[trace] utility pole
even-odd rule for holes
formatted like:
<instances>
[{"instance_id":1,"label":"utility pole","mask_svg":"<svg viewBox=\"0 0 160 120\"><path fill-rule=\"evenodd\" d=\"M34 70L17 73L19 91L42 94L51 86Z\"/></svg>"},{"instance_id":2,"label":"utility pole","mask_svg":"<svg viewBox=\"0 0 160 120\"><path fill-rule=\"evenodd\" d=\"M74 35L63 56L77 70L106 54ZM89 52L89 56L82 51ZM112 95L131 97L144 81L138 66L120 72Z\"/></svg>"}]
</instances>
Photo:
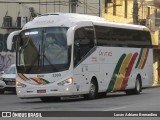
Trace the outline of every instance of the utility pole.
<instances>
[{"instance_id":1,"label":"utility pole","mask_svg":"<svg viewBox=\"0 0 160 120\"><path fill-rule=\"evenodd\" d=\"M134 0L133 3L133 24L138 24L138 0Z\"/></svg>"},{"instance_id":2,"label":"utility pole","mask_svg":"<svg viewBox=\"0 0 160 120\"><path fill-rule=\"evenodd\" d=\"M70 13L71 1L69 0L69 13Z\"/></svg>"},{"instance_id":3,"label":"utility pole","mask_svg":"<svg viewBox=\"0 0 160 120\"><path fill-rule=\"evenodd\" d=\"M76 13L76 9L78 2L78 0L71 0L71 13Z\"/></svg>"},{"instance_id":4,"label":"utility pole","mask_svg":"<svg viewBox=\"0 0 160 120\"><path fill-rule=\"evenodd\" d=\"M46 1L46 14L48 10L47 9L47 0Z\"/></svg>"}]
</instances>

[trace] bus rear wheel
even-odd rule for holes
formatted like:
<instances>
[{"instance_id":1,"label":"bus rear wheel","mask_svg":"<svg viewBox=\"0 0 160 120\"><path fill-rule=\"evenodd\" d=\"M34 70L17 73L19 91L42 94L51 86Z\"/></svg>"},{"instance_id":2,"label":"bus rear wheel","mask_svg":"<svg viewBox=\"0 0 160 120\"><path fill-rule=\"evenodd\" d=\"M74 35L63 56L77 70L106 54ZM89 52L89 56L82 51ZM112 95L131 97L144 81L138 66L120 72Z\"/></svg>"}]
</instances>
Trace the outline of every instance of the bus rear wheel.
<instances>
[{"instance_id":1,"label":"bus rear wheel","mask_svg":"<svg viewBox=\"0 0 160 120\"><path fill-rule=\"evenodd\" d=\"M140 94L140 93L142 90L141 78L138 76L137 76L135 84L135 88L130 90L127 90L125 91L127 95Z\"/></svg>"},{"instance_id":2,"label":"bus rear wheel","mask_svg":"<svg viewBox=\"0 0 160 120\"><path fill-rule=\"evenodd\" d=\"M97 97L98 89L97 85L95 80L91 80L90 86L89 93L84 95L84 98L88 100L91 100L96 98Z\"/></svg>"}]
</instances>

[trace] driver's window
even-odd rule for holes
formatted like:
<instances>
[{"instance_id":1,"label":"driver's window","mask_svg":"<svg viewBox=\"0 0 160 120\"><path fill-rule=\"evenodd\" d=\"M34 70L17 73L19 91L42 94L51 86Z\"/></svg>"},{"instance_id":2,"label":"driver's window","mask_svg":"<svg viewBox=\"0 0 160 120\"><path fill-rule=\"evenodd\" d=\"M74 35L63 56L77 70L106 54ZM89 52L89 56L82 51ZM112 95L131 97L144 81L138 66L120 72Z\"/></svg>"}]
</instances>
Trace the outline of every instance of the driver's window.
<instances>
[{"instance_id":1,"label":"driver's window","mask_svg":"<svg viewBox=\"0 0 160 120\"><path fill-rule=\"evenodd\" d=\"M74 65L75 67L78 63L78 62L82 60L85 56L94 46L94 31L93 27L83 27L81 28L80 28L75 31L74 42Z\"/></svg>"}]
</instances>

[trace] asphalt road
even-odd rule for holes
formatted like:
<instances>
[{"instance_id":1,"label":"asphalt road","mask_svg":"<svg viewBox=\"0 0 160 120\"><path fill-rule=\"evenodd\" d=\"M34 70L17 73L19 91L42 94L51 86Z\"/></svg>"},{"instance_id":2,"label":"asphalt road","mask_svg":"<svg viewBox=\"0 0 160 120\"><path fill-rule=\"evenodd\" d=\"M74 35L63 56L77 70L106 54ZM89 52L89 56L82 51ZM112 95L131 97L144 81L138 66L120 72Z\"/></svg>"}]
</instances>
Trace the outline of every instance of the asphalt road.
<instances>
[{"instance_id":1,"label":"asphalt road","mask_svg":"<svg viewBox=\"0 0 160 120\"><path fill-rule=\"evenodd\" d=\"M127 95L123 92L119 93L108 93L106 97L93 100L84 100L83 98L75 99L71 99L58 101L56 102L44 103L39 99L19 99L15 94L11 93L5 93L4 95L0 95L0 111L160 111L160 87L155 87L157 88L151 88L143 89L143 92L139 95Z\"/></svg>"},{"instance_id":2,"label":"asphalt road","mask_svg":"<svg viewBox=\"0 0 160 120\"><path fill-rule=\"evenodd\" d=\"M55 102L45 103L41 102L41 100L39 99L19 99L15 94L9 93L5 93L4 95L0 95L0 111L160 111L160 87L155 87L157 88L151 88L143 89L143 92L139 95L127 95L124 93L108 93L106 97L93 100L84 100L83 98L75 99L63 100Z\"/></svg>"}]
</instances>

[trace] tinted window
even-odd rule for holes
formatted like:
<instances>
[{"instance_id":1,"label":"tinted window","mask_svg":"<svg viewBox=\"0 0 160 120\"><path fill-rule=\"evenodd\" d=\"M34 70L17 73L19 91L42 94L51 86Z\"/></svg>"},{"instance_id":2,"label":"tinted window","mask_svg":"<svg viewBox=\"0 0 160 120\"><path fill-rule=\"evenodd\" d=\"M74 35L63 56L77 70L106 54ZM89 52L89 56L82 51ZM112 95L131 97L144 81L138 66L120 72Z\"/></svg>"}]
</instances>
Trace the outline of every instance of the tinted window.
<instances>
[{"instance_id":1,"label":"tinted window","mask_svg":"<svg viewBox=\"0 0 160 120\"><path fill-rule=\"evenodd\" d=\"M25 30L20 33L20 40L18 40L17 45L17 71L23 73L31 74L48 73L64 71L69 69L70 61L70 46L67 45L67 32L68 28L64 27L51 27L47 28L41 28L31 29Z\"/></svg>"},{"instance_id":2,"label":"tinted window","mask_svg":"<svg viewBox=\"0 0 160 120\"><path fill-rule=\"evenodd\" d=\"M96 35L97 39L97 45L102 46L108 45L109 46L120 46L137 47L151 47L151 37L149 32L147 31L134 30L118 28L111 27L99 26L95 26Z\"/></svg>"},{"instance_id":3,"label":"tinted window","mask_svg":"<svg viewBox=\"0 0 160 120\"><path fill-rule=\"evenodd\" d=\"M75 64L83 58L94 46L94 31L93 27L82 27L84 28L80 28L75 31L74 42L74 59L75 63L74 61Z\"/></svg>"}]
</instances>

